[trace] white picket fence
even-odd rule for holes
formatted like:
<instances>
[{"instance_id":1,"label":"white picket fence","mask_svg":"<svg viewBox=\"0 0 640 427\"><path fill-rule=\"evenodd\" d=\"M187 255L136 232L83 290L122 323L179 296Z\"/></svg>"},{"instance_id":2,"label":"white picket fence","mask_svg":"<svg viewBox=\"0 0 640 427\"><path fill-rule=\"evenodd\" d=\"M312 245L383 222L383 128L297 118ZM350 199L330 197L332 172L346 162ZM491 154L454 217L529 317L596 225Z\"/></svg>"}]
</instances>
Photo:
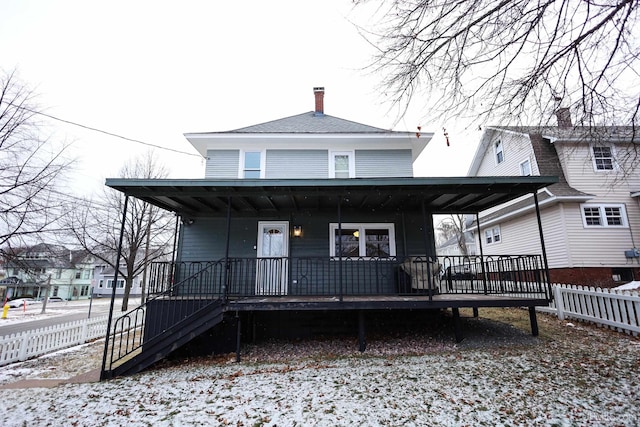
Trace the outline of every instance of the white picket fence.
<instances>
[{"instance_id":1,"label":"white picket fence","mask_svg":"<svg viewBox=\"0 0 640 427\"><path fill-rule=\"evenodd\" d=\"M574 285L556 284L552 286L554 294L554 300L549 307L537 307L538 311L556 314L560 320L569 319L576 319L591 322L601 326L609 327L636 336L640 333L640 295L635 291L625 291L578 286Z\"/></svg>"},{"instance_id":2,"label":"white picket fence","mask_svg":"<svg viewBox=\"0 0 640 427\"><path fill-rule=\"evenodd\" d=\"M105 337L107 325L108 316L81 320L46 327L0 337L0 366L28 359L62 349L85 343L91 340Z\"/></svg>"}]
</instances>

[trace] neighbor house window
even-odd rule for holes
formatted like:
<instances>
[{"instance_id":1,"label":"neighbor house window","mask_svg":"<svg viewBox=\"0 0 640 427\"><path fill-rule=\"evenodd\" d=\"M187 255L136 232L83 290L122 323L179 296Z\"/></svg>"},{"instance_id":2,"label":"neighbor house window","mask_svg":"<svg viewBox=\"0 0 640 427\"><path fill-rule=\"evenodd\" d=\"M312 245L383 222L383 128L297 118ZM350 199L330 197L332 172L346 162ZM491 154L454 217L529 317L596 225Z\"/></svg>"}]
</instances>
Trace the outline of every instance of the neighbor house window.
<instances>
[{"instance_id":1,"label":"neighbor house window","mask_svg":"<svg viewBox=\"0 0 640 427\"><path fill-rule=\"evenodd\" d=\"M582 210L583 222L585 227L626 227L627 225L626 213L623 205L582 205Z\"/></svg>"},{"instance_id":2,"label":"neighbor house window","mask_svg":"<svg viewBox=\"0 0 640 427\"><path fill-rule=\"evenodd\" d=\"M346 257L386 257L395 256L395 233L393 224L369 224L343 223L340 230L337 223L332 223L330 226L330 255L333 257L339 256Z\"/></svg>"},{"instance_id":3,"label":"neighbor house window","mask_svg":"<svg viewBox=\"0 0 640 427\"><path fill-rule=\"evenodd\" d=\"M353 152L330 152L329 165L329 178L351 178L355 177L355 164Z\"/></svg>"},{"instance_id":4,"label":"neighbor house window","mask_svg":"<svg viewBox=\"0 0 640 427\"><path fill-rule=\"evenodd\" d=\"M242 172L242 178L261 178L262 174L262 157L263 157L261 152L254 152L248 151L243 153Z\"/></svg>"},{"instance_id":5,"label":"neighbor house window","mask_svg":"<svg viewBox=\"0 0 640 427\"><path fill-rule=\"evenodd\" d=\"M58 286L54 286L53 291L52 297L53 296L58 296L59 291L59 287Z\"/></svg>"},{"instance_id":6,"label":"neighbor house window","mask_svg":"<svg viewBox=\"0 0 640 427\"><path fill-rule=\"evenodd\" d=\"M527 159L520 163L520 175L523 176L528 176L532 175L531 164L530 160L528 159Z\"/></svg>"},{"instance_id":7,"label":"neighbor house window","mask_svg":"<svg viewBox=\"0 0 640 427\"><path fill-rule=\"evenodd\" d=\"M501 241L500 226L496 226L490 229L486 230L485 231L485 239L487 244L489 244L496 243Z\"/></svg>"},{"instance_id":8,"label":"neighbor house window","mask_svg":"<svg viewBox=\"0 0 640 427\"><path fill-rule=\"evenodd\" d=\"M81 294L79 295L83 296L87 296L88 294L89 286L82 286L81 290Z\"/></svg>"},{"instance_id":9,"label":"neighbor house window","mask_svg":"<svg viewBox=\"0 0 640 427\"><path fill-rule=\"evenodd\" d=\"M117 288L124 288L124 281L123 279L119 279L117 283ZM107 282L107 288L113 288L113 279L108 279Z\"/></svg>"},{"instance_id":10,"label":"neighbor house window","mask_svg":"<svg viewBox=\"0 0 640 427\"><path fill-rule=\"evenodd\" d=\"M99 288L103 288L104 284L104 280L102 279L100 279L99 282Z\"/></svg>"},{"instance_id":11,"label":"neighbor house window","mask_svg":"<svg viewBox=\"0 0 640 427\"><path fill-rule=\"evenodd\" d=\"M75 276L76 279L80 279L81 277L81 271L76 271Z\"/></svg>"},{"instance_id":12,"label":"neighbor house window","mask_svg":"<svg viewBox=\"0 0 640 427\"><path fill-rule=\"evenodd\" d=\"M614 170L614 160L612 147L608 146L593 146L592 149L594 166L596 170Z\"/></svg>"},{"instance_id":13,"label":"neighbor house window","mask_svg":"<svg viewBox=\"0 0 640 427\"><path fill-rule=\"evenodd\" d=\"M504 156L503 145L501 140L498 140L494 145L496 164L501 164L504 160Z\"/></svg>"}]
</instances>

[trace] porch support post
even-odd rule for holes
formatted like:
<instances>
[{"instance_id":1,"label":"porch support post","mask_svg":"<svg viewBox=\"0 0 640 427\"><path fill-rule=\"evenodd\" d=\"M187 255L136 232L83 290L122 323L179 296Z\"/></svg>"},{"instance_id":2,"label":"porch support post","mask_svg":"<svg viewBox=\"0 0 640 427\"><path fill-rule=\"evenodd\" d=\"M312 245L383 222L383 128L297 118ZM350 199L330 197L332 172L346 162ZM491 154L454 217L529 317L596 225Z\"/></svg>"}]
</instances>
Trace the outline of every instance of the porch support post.
<instances>
[{"instance_id":1,"label":"porch support post","mask_svg":"<svg viewBox=\"0 0 640 427\"><path fill-rule=\"evenodd\" d=\"M360 352L364 352L366 348L365 325L365 317L364 310L359 310L358 313L358 334L359 350Z\"/></svg>"},{"instance_id":2,"label":"porch support post","mask_svg":"<svg viewBox=\"0 0 640 427\"><path fill-rule=\"evenodd\" d=\"M537 321L536 308L535 306L531 306L530 308L529 306L529 313L531 328L531 332L533 336L538 336L539 334L538 324Z\"/></svg>"},{"instance_id":3,"label":"porch support post","mask_svg":"<svg viewBox=\"0 0 640 427\"><path fill-rule=\"evenodd\" d=\"M537 220L540 239L542 253L545 273L547 286L549 287L547 291L550 298L552 297L550 290L551 285L549 268L548 263L546 248L544 240L542 224L537 192L533 193L536 212Z\"/></svg>"},{"instance_id":4,"label":"porch support post","mask_svg":"<svg viewBox=\"0 0 640 427\"><path fill-rule=\"evenodd\" d=\"M338 262L338 270L339 292L339 301L342 302L343 300L343 276L342 253L342 225L341 208L342 198L341 194L338 198L338 213L337 211L338 219L338 249L339 253ZM331 244L335 244L333 241Z\"/></svg>"},{"instance_id":5,"label":"porch support post","mask_svg":"<svg viewBox=\"0 0 640 427\"><path fill-rule=\"evenodd\" d=\"M478 307L473 307L473 316L474 318L478 318L479 316L479 312Z\"/></svg>"},{"instance_id":6,"label":"porch support post","mask_svg":"<svg viewBox=\"0 0 640 427\"><path fill-rule=\"evenodd\" d=\"M433 282L431 272L431 258L432 252L429 247L431 247L428 236L427 227L428 225L433 226L433 221L427 221L427 218L425 202L424 199L421 204L422 215L423 223L423 237L425 248L425 261L427 273L428 295L429 301L433 301ZM418 268L416 265L416 269Z\"/></svg>"},{"instance_id":7,"label":"porch support post","mask_svg":"<svg viewBox=\"0 0 640 427\"><path fill-rule=\"evenodd\" d=\"M236 361L238 364L241 360L241 349L240 351L241 345L241 320L238 312L237 310L235 314L236 322L236 326L237 330L236 337Z\"/></svg>"},{"instance_id":8,"label":"porch support post","mask_svg":"<svg viewBox=\"0 0 640 427\"><path fill-rule=\"evenodd\" d=\"M223 281L222 298L226 302L228 298L229 276L229 270L230 266L229 259L230 242L231 222L231 201L232 199L230 195L227 199L227 207L226 230L226 235L225 258L225 264Z\"/></svg>"},{"instance_id":9,"label":"porch support post","mask_svg":"<svg viewBox=\"0 0 640 427\"><path fill-rule=\"evenodd\" d=\"M114 279L110 304L109 316L107 322L106 335L100 377L100 381L108 379L105 371L110 339L111 326L113 315L118 278L119 266L122 253L123 238L128 208L129 196L125 194L125 199L124 203L119 242L114 271ZM115 344L115 333L114 335L114 346Z\"/></svg>"},{"instance_id":10,"label":"porch support post","mask_svg":"<svg viewBox=\"0 0 640 427\"><path fill-rule=\"evenodd\" d=\"M169 283L169 286L172 286L175 280L176 274L176 253L177 239L180 219L180 215L176 215L176 218L174 230L174 234L172 254L171 265L171 269L170 273L171 283Z\"/></svg>"},{"instance_id":11,"label":"porch support post","mask_svg":"<svg viewBox=\"0 0 640 427\"><path fill-rule=\"evenodd\" d=\"M481 232L479 217L479 213L476 211L476 222L478 230L478 237L479 245L481 260L481 268L483 280L483 284L484 294L487 295L487 273L485 267L485 261L484 257L482 239L483 241L483 236Z\"/></svg>"},{"instance_id":12,"label":"porch support post","mask_svg":"<svg viewBox=\"0 0 640 427\"><path fill-rule=\"evenodd\" d=\"M456 342L461 342L463 339L462 329L461 326L459 308L457 307L453 307L452 310L453 315L453 319L454 333Z\"/></svg>"}]
</instances>

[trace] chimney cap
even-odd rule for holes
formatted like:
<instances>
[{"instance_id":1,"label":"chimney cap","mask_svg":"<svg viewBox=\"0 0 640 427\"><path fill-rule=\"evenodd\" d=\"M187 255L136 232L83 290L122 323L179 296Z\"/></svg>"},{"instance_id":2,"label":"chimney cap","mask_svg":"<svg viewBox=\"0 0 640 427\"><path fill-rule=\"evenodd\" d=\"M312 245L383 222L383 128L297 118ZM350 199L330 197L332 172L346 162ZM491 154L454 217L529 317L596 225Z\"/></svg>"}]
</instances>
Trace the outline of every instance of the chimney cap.
<instances>
[{"instance_id":1,"label":"chimney cap","mask_svg":"<svg viewBox=\"0 0 640 427\"><path fill-rule=\"evenodd\" d=\"M315 92L324 92L324 87L314 87L313 90Z\"/></svg>"}]
</instances>

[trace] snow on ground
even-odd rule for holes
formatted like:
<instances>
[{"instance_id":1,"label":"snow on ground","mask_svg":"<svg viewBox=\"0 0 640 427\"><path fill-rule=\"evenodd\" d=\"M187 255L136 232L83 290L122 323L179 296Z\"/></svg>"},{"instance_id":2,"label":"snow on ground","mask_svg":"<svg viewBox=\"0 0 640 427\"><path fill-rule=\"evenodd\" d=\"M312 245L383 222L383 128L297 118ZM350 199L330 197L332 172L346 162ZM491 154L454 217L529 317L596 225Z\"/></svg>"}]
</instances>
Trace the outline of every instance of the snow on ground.
<instances>
[{"instance_id":1,"label":"snow on ground","mask_svg":"<svg viewBox=\"0 0 640 427\"><path fill-rule=\"evenodd\" d=\"M232 355L167 362L156 368L134 376L101 383L63 385L53 388L4 390L0 406L4 426L36 425L41 426L141 426L222 425L257 426L413 425L452 426L464 425L509 426L517 425L572 426L640 426L640 340L630 336L581 324L572 327L549 316L540 315L541 338L532 338L525 331L485 319L463 319L466 340L457 345L448 336L429 333L371 339L364 355L356 352L354 339L266 343L244 347L243 363L234 363ZM75 359L87 360L89 353L100 353L101 345L97 343L77 349L80 355L69 352L5 367L34 371L26 376L34 379L38 364L62 370Z\"/></svg>"}]
</instances>

